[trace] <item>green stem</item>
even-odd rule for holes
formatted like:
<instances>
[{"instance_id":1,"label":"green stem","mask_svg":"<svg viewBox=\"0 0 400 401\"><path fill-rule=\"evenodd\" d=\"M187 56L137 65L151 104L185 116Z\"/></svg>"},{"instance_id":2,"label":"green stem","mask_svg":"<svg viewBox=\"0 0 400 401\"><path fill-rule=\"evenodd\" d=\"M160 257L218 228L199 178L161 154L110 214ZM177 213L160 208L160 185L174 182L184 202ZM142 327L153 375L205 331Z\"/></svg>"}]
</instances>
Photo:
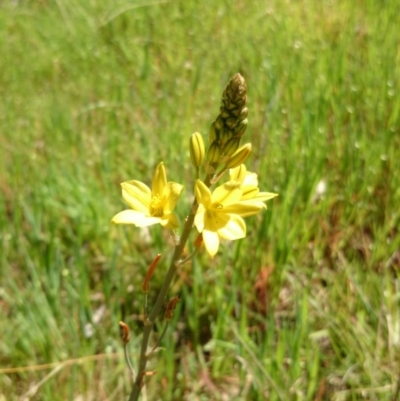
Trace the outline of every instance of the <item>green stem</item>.
<instances>
[{"instance_id":1,"label":"green stem","mask_svg":"<svg viewBox=\"0 0 400 401\"><path fill-rule=\"evenodd\" d=\"M144 376L148 359L147 350L151 332L155 321L160 312L169 289L176 273L181 257L193 226L194 221L198 206L197 200L195 199L192 206L191 211L184 225L182 234L179 243L175 246L175 250L172 258L171 263L163 284L158 295L156 302L150 314L145 319L138 370L129 399L129 401L137 401L139 397L143 383ZM211 179L214 174L208 174L204 182L208 188L211 184Z\"/></svg>"},{"instance_id":2,"label":"green stem","mask_svg":"<svg viewBox=\"0 0 400 401\"><path fill-rule=\"evenodd\" d=\"M179 264L178 263L181 257L193 226L194 220L198 206L196 199L195 199L192 206L190 214L185 222L182 234L179 243L175 246L175 250L172 258L171 263L163 284L161 288L154 306L149 316L145 319L138 370L129 399L129 401L137 401L139 397L143 383L144 376L148 359L147 350L151 332L155 321L161 310L168 291L176 273ZM212 175L208 174L204 182L209 187Z\"/></svg>"},{"instance_id":3,"label":"green stem","mask_svg":"<svg viewBox=\"0 0 400 401\"><path fill-rule=\"evenodd\" d=\"M179 243L175 248L174 254L168 271L162 287L159 293L155 304L150 314L145 321L139 363L138 371L129 400L130 401L137 401L143 384L143 376L146 370L147 358L147 350L151 332L155 321L160 312L166 296L175 275L177 268L177 263L180 259L194 222L195 212L192 211L187 220ZM194 202L192 210L197 206L197 202Z\"/></svg>"},{"instance_id":4,"label":"green stem","mask_svg":"<svg viewBox=\"0 0 400 401\"><path fill-rule=\"evenodd\" d=\"M126 362L130 371L131 371L132 377L135 377L135 373L132 365L130 359L128 349L128 343L124 343L124 354Z\"/></svg>"},{"instance_id":5,"label":"green stem","mask_svg":"<svg viewBox=\"0 0 400 401\"><path fill-rule=\"evenodd\" d=\"M151 356L157 348L161 342L166 332L169 325L169 321L167 321L161 334L158 339L156 343L153 347L152 349L148 354L148 358L151 357Z\"/></svg>"}]
</instances>

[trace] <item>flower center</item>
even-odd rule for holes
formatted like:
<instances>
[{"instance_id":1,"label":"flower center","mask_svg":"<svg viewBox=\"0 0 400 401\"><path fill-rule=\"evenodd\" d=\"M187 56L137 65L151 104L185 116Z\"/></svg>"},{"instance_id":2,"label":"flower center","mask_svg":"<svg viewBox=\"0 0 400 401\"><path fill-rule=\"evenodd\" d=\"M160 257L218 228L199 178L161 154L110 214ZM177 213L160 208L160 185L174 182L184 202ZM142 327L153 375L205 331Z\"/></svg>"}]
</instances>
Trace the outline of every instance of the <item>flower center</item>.
<instances>
[{"instance_id":1,"label":"flower center","mask_svg":"<svg viewBox=\"0 0 400 401\"><path fill-rule=\"evenodd\" d=\"M223 205L219 203L215 203L211 205L211 208L214 209L223 209Z\"/></svg>"},{"instance_id":2,"label":"flower center","mask_svg":"<svg viewBox=\"0 0 400 401\"><path fill-rule=\"evenodd\" d=\"M158 195L154 195L156 196L152 196L150 203L150 207L149 209L151 216L158 217L162 217L163 215L163 209L161 197Z\"/></svg>"}]
</instances>

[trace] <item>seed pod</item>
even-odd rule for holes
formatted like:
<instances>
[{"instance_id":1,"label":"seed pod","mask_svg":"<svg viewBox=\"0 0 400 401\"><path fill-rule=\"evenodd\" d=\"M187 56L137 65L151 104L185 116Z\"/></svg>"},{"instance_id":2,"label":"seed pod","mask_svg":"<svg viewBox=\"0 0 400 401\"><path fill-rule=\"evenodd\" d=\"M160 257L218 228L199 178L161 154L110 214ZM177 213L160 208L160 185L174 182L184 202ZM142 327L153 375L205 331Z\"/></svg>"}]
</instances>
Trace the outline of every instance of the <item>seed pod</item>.
<instances>
[{"instance_id":1,"label":"seed pod","mask_svg":"<svg viewBox=\"0 0 400 401\"><path fill-rule=\"evenodd\" d=\"M190 138L189 143L190 155L193 166L197 168L200 167L204 160L205 154L205 148L203 139L201 134L197 132L193 134L192 134Z\"/></svg>"},{"instance_id":2,"label":"seed pod","mask_svg":"<svg viewBox=\"0 0 400 401\"><path fill-rule=\"evenodd\" d=\"M217 163L219 160L221 153L221 149L219 144L217 140L215 140L210 146L208 150L207 157L208 162L213 163Z\"/></svg>"},{"instance_id":3,"label":"seed pod","mask_svg":"<svg viewBox=\"0 0 400 401\"><path fill-rule=\"evenodd\" d=\"M252 147L251 143L247 143L238 149L231 157L227 162L225 166L225 170L226 169L234 168L242 164L247 160L251 153Z\"/></svg>"}]
</instances>

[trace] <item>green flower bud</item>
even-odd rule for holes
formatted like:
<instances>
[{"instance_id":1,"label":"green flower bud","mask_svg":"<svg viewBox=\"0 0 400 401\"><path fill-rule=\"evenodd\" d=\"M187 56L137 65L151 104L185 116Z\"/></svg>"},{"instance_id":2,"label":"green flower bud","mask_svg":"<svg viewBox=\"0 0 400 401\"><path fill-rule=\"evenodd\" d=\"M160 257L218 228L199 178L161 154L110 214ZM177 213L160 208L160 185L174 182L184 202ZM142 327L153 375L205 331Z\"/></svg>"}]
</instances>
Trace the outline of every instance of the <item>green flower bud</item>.
<instances>
[{"instance_id":1,"label":"green flower bud","mask_svg":"<svg viewBox=\"0 0 400 401\"><path fill-rule=\"evenodd\" d=\"M234 134L236 136L242 136L246 130L247 128L248 123L248 119L247 118L242 121L235 127Z\"/></svg>"},{"instance_id":2,"label":"green flower bud","mask_svg":"<svg viewBox=\"0 0 400 401\"><path fill-rule=\"evenodd\" d=\"M225 166L225 170L226 169L234 168L242 164L247 160L251 153L252 147L251 143L247 143L238 149L231 157L227 162Z\"/></svg>"},{"instance_id":3,"label":"green flower bud","mask_svg":"<svg viewBox=\"0 0 400 401\"><path fill-rule=\"evenodd\" d=\"M220 143L223 147L227 141L233 136L233 133L226 127L225 127L220 131L219 140Z\"/></svg>"},{"instance_id":4,"label":"green flower bud","mask_svg":"<svg viewBox=\"0 0 400 401\"><path fill-rule=\"evenodd\" d=\"M218 139L218 133L215 127L215 125L213 122L210 127L209 134L209 142L212 143L216 140Z\"/></svg>"},{"instance_id":5,"label":"green flower bud","mask_svg":"<svg viewBox=\"0 0 400 401\"><path fill-rule=\"evenodd\" d=\"M217 163L219 160L221 153L221 149L219 144L217 140L215 140L210 146L208 150L207 156L207 160L211 163Z\"/></svg>"},{"instance_id":6,"label":"green flower bud","mask_svg":"<svg viewBox=\"0 0 400 401\"><path fill-rule=\"evenodd\" d=\"M225 122L226 126L231 129L234 129L237 123L237 119L233 117L229 117L231 118L227 118Z\"/></svg>"},{"instance_id":7,"label":"green flower bud","mask_svg":"<svg viewBox=\"0 0 400 401\"><path fill-rule=\"evenodd\" d=\"M230 156L234 154L239 147L240 145L241 138L239 137L234 137L230 139L229 140L225 145L223 149L223 155Z\"/></svg>"},{"instance_id":8,"label":"green flower bud","mask_svg":"<svg viewBox=\"0 0 400 401\"><path fill-rule=\"evenodd\" d=\"M222 107L221 105L220 110L220 116L224 119L228 118L229 116L230 118L230 114L223 105Z\"/></svg>"},{"instance_id":9,"label":"green flower bud","mask_svg":"<svg viewBox=\"0 0 400 401\"><path fill-rule=\"evenodd\" d=\"M205 151L204 142L201 134L197 132L193 134L192 134L190 138L189 143L190 155L193 166L197 168L200 167L203 162L205 155Z\"/></svg>"},{"instance_id":10,"label":"green flower bud","mask_svg":"<svg viewBox=\"0 0 400 401\"><path fill-rule=\"evenodd\" d=\"M245 107L241 110L241 112L238 118L239 122L240 122L246 119L248 115L249 110L247 109L249 108Z\"/></svg>"},{"instance_id":11,"label":"green flower bud","mask_svg":"<svg viewBox=\"0 0 400 401\"><path fill-rule=\"evenodd\" d=\"M224 123L221 117L222 116L218 116L216 120L214 121L215 129L218 131L223 127Z\"/></svg>"}]
</instances>

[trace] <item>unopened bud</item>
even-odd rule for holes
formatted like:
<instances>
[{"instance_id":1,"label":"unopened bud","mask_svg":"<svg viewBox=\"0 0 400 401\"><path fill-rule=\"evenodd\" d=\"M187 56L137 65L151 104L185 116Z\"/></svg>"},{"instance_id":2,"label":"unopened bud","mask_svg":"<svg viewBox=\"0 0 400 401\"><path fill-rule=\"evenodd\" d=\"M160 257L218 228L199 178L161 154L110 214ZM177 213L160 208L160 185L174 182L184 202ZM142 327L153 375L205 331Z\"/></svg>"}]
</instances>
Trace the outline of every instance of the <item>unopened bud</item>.
<instances>
[{"instance_id":1,"label":"unopened bud","mask_svg":"<svg viewBox=\"0 0 400 401\"><path fill-rule=\"evenodd\" d=\"M223 145L233 136L233 132L226 127L222 127L224 128L220 131L219 140L220 144Z\"/></svg>"},{"instance_id":2,"label":"unopened bud","mask_svg":"<svg viewBox=\"0 0 400 401\"><path fill-rule=\"evenodd\" d=\"M237 123L237 119L233 117L229 117L231 118L227 118L225 122L226 126L230 129L236 128L235 127Z\"/></svg>"},{"instance_id":3,"label":"unopened bud","mask_svg":"<svg viewBox=\"0 0 400 401\"><path fill-rule=\"evenodd\" d=\"M212 123L210 127L209 134L209 142L210 144L214 142L214 141L218 139L218 133L215 127L215 123Z\"/></svg>"},{"instance_id":4,"label":"unopened bud","mask_svg":"<svg viewBox=\"0 0 400 401\"><path fill-rule=\"evenodd\" d=\"M217 163L221 154L221 149L219 144L217 140L215 140L210 146L208 150L207 156L207 160L211 163Z\"/></svg>"},{"instance_id":5,"label":"unopened bud","mask_svg":"<svg viewBox=\"0 0 400 401\"><path fill-rule=\"evenodd\" d=\"M205 151L204 142L201 134L197 132L191 135L189 143L190 155L192 163L196 168L200 167L203 162L205 155Z\"/></svg>"},{"instance_id":6,"label":"unopened bud","mask_svg":"<svg viewBox=\"0 0 400 401\"><path fill-rule=\"evenodd\" d=\"M229 139L227 143L225 145L223 149L223 155L227 156L231 156L232 155L237 151L240 145L241 138L239 137L234 137L230 139Z\"/></svg>"},{"instance_id":7,"label":"unopened bud","mask_svg":"<svg viewBox=\"0 0 400 401\"><path fill-rule=\"evenodd\" d=\"M247 118L248 114L249 111L247 107L244 107L241 111L241 112L238 118L239 122L242 121Z\"/></svg>"},{"instance_id":8,"label":"unopened bud","mask_svg":"<svg viewBox=\"0 0 400 401\"><path fill-rule=\"evenodd\" d=\"M234 131L234 135L237 136L242 136L246 130L247 128L248 123L248 119L246 118L237 125Z\"/></svg>"},{"instance_id":9,"label":"unopened bud","mask_svg":"<svg viewBox=\"0 0 400 401\"><path fill-rule=\"evenodd\" d=\"M221 116L218 116L216 120L215 119L214 123L216 130L220 130L223 126L224 125Z\"/></svg>"},{"instance_id":10,"label":"unopened bud","mask_svg":"<svg viewBox=\"0 0 400 401\"><path fill-rule=\"evenodd\" d=\"M251 143L247 143L238 149L231 157L227 162L225 166L225 170L226 169L234 168L244 163L247 160L251 153L252 147Z\"/></svg>"},{"instance_id":11,"label":"unopened bud","mask_svg":"<svg viewBox=\"0 0 400 401\"><path fill-rule=\"evenodd\" d=\"M223 105L221 105L220 110L220 116L224 119L229 117L230 115L230 114L226 108L225 104Z\"/></svg>"}]
</instances>

